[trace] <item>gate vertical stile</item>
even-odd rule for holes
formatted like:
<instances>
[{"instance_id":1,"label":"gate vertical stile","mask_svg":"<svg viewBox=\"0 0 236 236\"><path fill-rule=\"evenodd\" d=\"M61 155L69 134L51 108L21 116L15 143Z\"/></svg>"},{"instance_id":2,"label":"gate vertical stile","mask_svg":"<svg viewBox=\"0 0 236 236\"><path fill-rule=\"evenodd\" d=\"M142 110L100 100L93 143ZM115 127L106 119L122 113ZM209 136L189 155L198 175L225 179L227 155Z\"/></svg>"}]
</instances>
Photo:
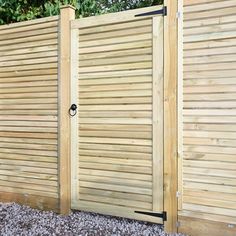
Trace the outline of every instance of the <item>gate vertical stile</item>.
<instances>
[{"instance_id":1,"label":"gate vertical stile","mask_svg":"<svg viewBox=\"0 0 236 236\"><path fill-rule=\"evenodd\" d=\"M79 157L78 148L78 140L79 136L78 129L78 118L79 120L78 114L74 114L76 115L70 117L71 119L71 182L72 186L71 191L71 207L72 209L76 205L79 198L78 193L79 195L79 191L78 170L79 170L78 163L78 155ZM79 84L78 73L79 60L78 53L79 33L79 29L73 29L71 28L71 61L71 104L77 104L78 107L78 82ZM79 107L77 109L79 112Z\"/></svg>"},{"instance_id":2,"label":"gate vertical stile","mask_svg":"<svg viewBox=\"0 0 236 236\"><path fill-rule=\"evenodd\" d=\"M163 154L164 156L163 150L164 146L163 141L164 132L163 134L163 121L164 123L163 114L164 105L163 102L163 79L164 81L163 72L163 55L164 57L163 50L163 16L154 16L152 20L153 46L152 50L153 70L153 81L152 85L153 89L152 100L153 98L152 106L153 106L152 110L153 128L152 126L153 138L152 142L153 150L153 212L163 212L163 191L159 191L163 188L164 181L163 183Z\"/></svg>"}]
</instances>

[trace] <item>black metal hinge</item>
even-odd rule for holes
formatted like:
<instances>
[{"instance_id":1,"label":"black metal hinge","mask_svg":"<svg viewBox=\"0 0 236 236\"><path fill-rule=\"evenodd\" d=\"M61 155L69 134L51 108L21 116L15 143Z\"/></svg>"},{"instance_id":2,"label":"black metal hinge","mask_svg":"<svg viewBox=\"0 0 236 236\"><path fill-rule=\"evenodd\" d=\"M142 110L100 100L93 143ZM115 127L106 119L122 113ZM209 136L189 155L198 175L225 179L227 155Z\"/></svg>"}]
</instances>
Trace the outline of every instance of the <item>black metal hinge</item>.
<instances>
[{"instance_id":1,"label":"black metal hinge","mask_svg":"<svg viewBox=\"0 0 236 236\"><path fill-rule=\"evenodd\" d=\"M167 8L165 5L162 9L154 11L143 13L135 15L135 17L147 16L156 15L161 15L166 16L167 14Z\"/></svg>"},{"instance_id":2,"label":"black metal hinge","mask_svg":"<svg viewBox=\"0 0 236 236\"><path fill-rule=\"evenodd\" d=\"M162 213L150 212L136 211L135 212L135 213L147 215L155 217L161 218L164 220L162 221L167 221L167 212L163 211Z\"/></svg>"}]
</instances>

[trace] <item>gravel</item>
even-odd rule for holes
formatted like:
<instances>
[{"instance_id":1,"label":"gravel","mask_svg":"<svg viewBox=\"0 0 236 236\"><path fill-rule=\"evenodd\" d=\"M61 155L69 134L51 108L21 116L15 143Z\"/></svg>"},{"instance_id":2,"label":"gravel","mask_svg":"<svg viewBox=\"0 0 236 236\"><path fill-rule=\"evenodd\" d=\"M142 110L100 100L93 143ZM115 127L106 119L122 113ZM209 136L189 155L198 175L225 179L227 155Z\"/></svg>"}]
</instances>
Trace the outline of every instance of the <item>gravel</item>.
<instances>
[{"instance_id":1,"label":"gravel","mask_svg":"<svg viewBox=\"0 0 236 236\"><path fill-rule=\"evenodd\" d=\"M0 236L52 236L56 235L65 236L134 236L171 236L163 232L163 229L160 225L143 222L121 218L108 216L97 214L78 211L70 214L69 216L62 216L52 212L36 210L26 206L21 206L15 203L0 203ZM181 234L171 234L174 236L181 236Z\"/></svg>"}]
</instances>

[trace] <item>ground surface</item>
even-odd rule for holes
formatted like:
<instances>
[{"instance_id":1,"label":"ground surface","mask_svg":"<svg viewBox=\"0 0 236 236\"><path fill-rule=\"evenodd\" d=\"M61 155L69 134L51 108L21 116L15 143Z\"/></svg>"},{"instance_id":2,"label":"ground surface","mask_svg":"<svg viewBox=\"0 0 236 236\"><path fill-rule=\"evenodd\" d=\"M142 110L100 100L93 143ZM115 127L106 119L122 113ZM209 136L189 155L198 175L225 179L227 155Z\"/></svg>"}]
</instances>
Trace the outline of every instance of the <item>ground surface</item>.
<instances>
[{"instance_id":1,"label":"ground surface","mask_svg":"<svg viewBox=\"0 0 236 236\"><path fill-rule=\"evenodd\" d=\"M135 236L168 236L163 231L161 227L157 225L131 220L120 218L112 217L96 214L81 212L74 213L66 217L64 216L60 216L51 212L46 212L35 210L25 206L21 206L17 204L0 204L0 236L51 236L55 235L66 236ZM181 234L175 234L176 236Z\"/></svg>"}]
</instances>

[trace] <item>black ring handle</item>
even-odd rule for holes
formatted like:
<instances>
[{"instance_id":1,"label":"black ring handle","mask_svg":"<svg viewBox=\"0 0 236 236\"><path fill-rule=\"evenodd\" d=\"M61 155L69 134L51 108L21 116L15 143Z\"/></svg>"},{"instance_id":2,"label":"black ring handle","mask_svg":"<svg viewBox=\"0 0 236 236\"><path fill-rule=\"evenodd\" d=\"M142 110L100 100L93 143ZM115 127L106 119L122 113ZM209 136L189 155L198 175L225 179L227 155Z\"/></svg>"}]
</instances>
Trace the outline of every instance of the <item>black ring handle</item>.
<instances>
[{"instance_id":1,"label":"black ring handle","mask_svg":"<svg viewBox=\"0 0 236 236\"><path fill-rule=\"evenodd\" d=\"M77 105L76 104L72 104L70 108L69 109L69 115L73 117L74 116L76 115L77 111Z\"/></svg>"}]
</instances>

